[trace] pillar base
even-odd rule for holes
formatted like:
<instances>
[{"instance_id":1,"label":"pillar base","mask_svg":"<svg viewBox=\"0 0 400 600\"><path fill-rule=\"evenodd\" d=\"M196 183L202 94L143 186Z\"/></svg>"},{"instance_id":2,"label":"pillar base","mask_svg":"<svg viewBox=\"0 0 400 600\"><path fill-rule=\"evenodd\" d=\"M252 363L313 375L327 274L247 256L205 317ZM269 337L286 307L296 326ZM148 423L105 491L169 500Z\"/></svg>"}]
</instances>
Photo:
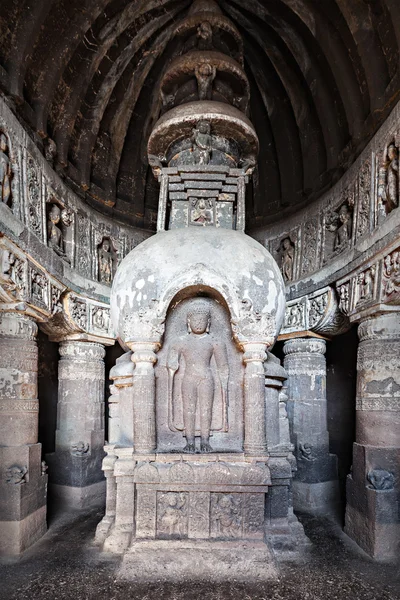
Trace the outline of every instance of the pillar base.
<instances>
[{"instance_id":1,"label":"pillar base","mask_svg":"<svg viewBox=\"0 0 400 600\"><path fill-rule=\"evenodd\" d=\"M83 487L78 487L56 484L49 484L49 493L56 502L59 507L75 510L79 510L89 508L103 507L105 505L106 491L106 482L105 480Z\"/></svg>"},{"instance_id":2,"label":"pillar base","mask_svg":"<svg viewBox=\"0 0 400 600\"><path fill-rule=\"evenodd\" d=\"M23 519L11 521L0 521L0 556L15 556L19 555L36 542L45 534L47 529L46 516L46 506L43 506Z\"/></svg>"},{"instance_id":3,"label":"pillar base","mask_svg":"<svg viewBox=\"0 0 400 600\"><path fill-rule=\"evenodd\" d=\"M375 560L388 561L397 560L399 555L400 523L398 517L398 505L396 489L376 490L364 485L360 486L349 476L347 482L347 492L348 502L346 508L345 526L344 532Z\"/></svg>"},{"instance_id":4,"label":"pillar base","mask_svg":"<svg viewBox=\"0 0 400 600\"><path fill-rule=\"evenodd\" d=\"M308 513L313 515L336 514L340 506L340 496L338 480L334 480L314 483L307 483L295 480L293 482L293 503L294 509L300 512Z\"/></svg>"}]
</instances>

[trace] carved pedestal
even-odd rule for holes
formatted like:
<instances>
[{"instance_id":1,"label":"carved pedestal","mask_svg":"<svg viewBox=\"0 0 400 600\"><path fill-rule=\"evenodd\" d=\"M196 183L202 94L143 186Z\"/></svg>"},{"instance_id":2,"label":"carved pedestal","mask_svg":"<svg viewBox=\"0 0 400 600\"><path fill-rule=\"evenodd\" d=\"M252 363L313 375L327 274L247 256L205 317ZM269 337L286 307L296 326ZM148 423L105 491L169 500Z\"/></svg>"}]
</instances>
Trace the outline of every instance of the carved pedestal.
<instances>
[{"instance_id":1,"label":"carved pedestal","mask_svg":"<svg viewBox=\"0 0 400 600\"><path fill-rule=\"evenodd\" d=\"M15 313L0 313L0 466L1 470L0 491L0 555L18 555L41 537L46 532L46 502L47 480L46 470L41 461L41 446L38 442L38 419L39 403L37 397L37 380L38 358L36 341L37 325L32 319Z\"/></svg>"},{"instance_id":2,"label":"carved pedestal","mask_svg":"<svg viewBox=\"0 0 400 600\"><path fill-rule=\"evenodd\" d=\"M56 452L47 456L49 467L50 491L61 501L71 507L80 508L104 503L105 483L101 468L101 464L104 454L103 448L104 442L104 348L101 344L77 341L64 341L60 343L59 382L59 392L57 412Z\"/></svg>"},{"instance_id":3,"label":"carved pedestal","mask_svg":"<svg viewBox=\"0 0 400 600\"><path fill-rule=\"evenodd\" d=\"M395 559L398 555L398 546L400 538L400 523L398 502L400 474L400 370L399 366L400 346L400 312L377 316L361 322L358 331L360 342L358 352L356 414L356 441L353 447L353 458L352 473L348 476L345 532L351 537L369 554L376 559Z\"/></svg>"},{"instance_id":4,"label":"carved pedestal","mask_svg":"<svg viewBox=\"0 0 400 600\"><path fill-rule=\"evenodd\" d=\"M285 342L284 349L285 356L284 365L288 375L287 388L289 400L287 404L291 431L292 442L294 443L297 462L297 471L293 484L293 502L295 510L313 513L322 513L334 510L339 501L339 494L337 474L337 457L329 453L329 435L327 429L326 370L325 352L326 346L325 340L297 338Z\"/></svg>"}]
</instances>

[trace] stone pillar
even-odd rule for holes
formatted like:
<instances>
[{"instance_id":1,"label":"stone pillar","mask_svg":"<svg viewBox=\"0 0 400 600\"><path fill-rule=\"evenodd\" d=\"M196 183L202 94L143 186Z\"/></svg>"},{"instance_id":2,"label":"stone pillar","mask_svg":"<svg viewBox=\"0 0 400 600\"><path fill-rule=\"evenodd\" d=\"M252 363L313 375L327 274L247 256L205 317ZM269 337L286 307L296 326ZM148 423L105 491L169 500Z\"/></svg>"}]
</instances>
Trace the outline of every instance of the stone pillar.
<instances>
[{"instance_id":1,"label":"stone pillar","mask_svg":"<svg viewBox=\"0 0 400 600\"><path fill-rule=\"evenodd\" d=\"M400 538L400 522L398 501L400 488L400 312L380 315L361 322L358 329L359 341L357 368L356 427L356 441L353 447L353 459L352 472L347 479L347 500L345 526L346 533L373 558L382 560L398 558L398 546Z\"/></svg>"},{"instance_id":2,"label":"stone pillar","mask_svg":"<svg viewBox=\"0 0 400 600\"><path fill-rule=\"evenodd\" d=\"M47 481L46 470L41 458L41 446L38 442L38 425L39 403L37 396L38 353L36 343L37 325L31 318L15 313L0 313L0 509L0 555L18 555L41 537L46 532L46 503Z\"/></svg>"},{"instance_id":3,"label":"stone pillar","mask_svg":"<svg viewBox=\"0 0 400 600\"><path fill-rule=\"evenodd\" d=\"M154 452L156 448L155 395L155 379L154 366L157 360L155 352L159 349L159 344L155 343L131 343L130 346L133 352L132 361L135 365L135 370L133 380L133 418L134 444L135 452L144 454Z\"/></svg>"},{"instance_id":4,"label":"stone pillar","mask_svg":"<svg viewBox=\"0 0 400 600\"><path fill-rule=\"evenodd\" d=\"M49 467L50 490L57 499L71 507L79 508L104 504L105 499L105 482L101 467L104 451L104 392L105 384L104 363L105 349L100 343L67 340L60 343L59 382L59 391L57 411L56 452L47 456Z\"/></svg>"},{"instance_id":5,"label":"stone pillar","mask_svg":"<svg viewBox=\"0 0 400 600\"><path fill-rule=\"evenodd\" d=\"M327 428L327 418L325 340L310 338L296 338L284 342L284 367L288 375L287 387L288 399L287 407L291 430L291 435L297 461L297 470L293 485L293 502L295 510L316 514L336 511L339 503L339 493L337 471L337 457L329 453L329 436Z\"/></svg>"},{"instance_id":6,"label":"stone pillar","mask_svg":"<svg viewBox=\"0 0 400 600\"><path fill-rule=\"evenodd\" d=\"M264 455L267 451L266 428L265 380L264 363L267 357L266 352L266 346L262 344L252 343L243 343L244 352L243 361L245 365L244 386L244 425L245 429L244 440L244 450L246 454L255 456Z\"/></svg>"},{"instance_id":7,"label":"stone pillar","mask_svg":"<svg viewBox=\"0 0 400 600\"><path fill-rule=\"evenodd\" d=\"M279 359L269 352L267 352L268 360L264 363L265 385L266 421L266 435L268 450L271 451L281 446L280 425L280 391L282 388L284 380L287 378L285 370L281 365ZM291 446L289 441L288 449Z\"/></svg>"},{"instance_id":8,"label":"stone pillar","mask_svg":"<svg viewBox=\"0 0 400 600\"><path fill-rule=\"evenodd\" d=\"M117 498L117 479L114 471L117 458L116 452L123 446L129 446L132 454L133 442L133 423L132 390L134 365L131 360L132 352L128 352L117 359L116 364L110 371L110 378L115 383L110 386L111 395L108 402L109 409L108 428L108 443L104 447L107 456L103 459L102 467L106 480L106 510L103 518L98 525L96 531L96 543L103 544L109 532L115 523Z\"/></svg>"}]
</instances>

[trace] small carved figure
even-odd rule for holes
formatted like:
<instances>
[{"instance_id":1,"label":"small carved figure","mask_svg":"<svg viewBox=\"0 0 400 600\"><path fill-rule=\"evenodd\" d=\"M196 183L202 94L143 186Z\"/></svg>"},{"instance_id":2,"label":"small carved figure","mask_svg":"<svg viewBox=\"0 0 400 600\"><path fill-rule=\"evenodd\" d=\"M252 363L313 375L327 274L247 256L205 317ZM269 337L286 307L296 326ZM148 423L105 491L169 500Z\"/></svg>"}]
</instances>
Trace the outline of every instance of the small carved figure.
<instances>
[{"instance_id":1,"label":"small carved figure","mask_svg":"<svg viewBox=\"0 0 400 600\"><path fill-rule=\"evenodd\" d=\"M45 295L46 291L47 283L45 276L38 272L32 270L31 281L31 289L32 299L40 303L45 303Z\"/></svg>"},{"instance_id":2,"label":"small carved figure","mask_svg":"<svg viewBox=\"0 0 400 600\"><path fill-rule=\"evenodd\" d=\"M196 410L198 403L200 408L201 452L213 452L209 442L211 427L215 386L214 379L210 364L213 356L216 362L221 383L223 397L226 399L228 386L228 359L226 349L224 345L214 343L209 334L211 318L211 313L207 306L197 304L187 314L188 337L172 348L167 359L167 366L169 374L169 393L171 405L174 375L181 367L181 358L183 357L185 365L182 381L183 407L183 416L185 435L187 442L183 452L195 452L195 432Z\"/></svg>"},{"instance_id":3,"label":"small carved figure","mask_svg":"<svg viewBox=\"0 0 400 600\"><path fill-rule=\"evenodd\" d=\"M11 278L11 271L12 265L15 260L15 256L13 253L6 249L2 249L1 252L1 272L2 276L6 276L7 279Z\"/></svg>"},{"instance_id":4,"label":"small carved figure","mask_svg":"<svg viewBox=\"0 0 400 600\"><path fill-rule=\"evenodd\" d=\"M110 318L108 310L101 308L97 308L93 313L93 326L98 329L104 331L108 331L110 323Z\"/></svg>"},{"instance_id":5,"label":"small carved figure","mask_svg":"<svg viewBox=\"0 0 400 600\"><path fill-rule=\"evenodd\" d=\"M241 521L240 506L237 505L232 495L228 494L220 497L217 504L215 517L217 526L217 532L222 535L220 536L233 537L237 536L241 528Z\"/></svg>"},{"instance_id":6,"label":"small carved figure","mask_svg":"<svg viewBox=\"0 0 400 600\"><path fill-rule=\"evenodd\" d=\"M311 326L314 326L324 314L327 306L328 298L328 294L323 294L320 296L318 296L312 300L310 305L309 320Z\"/></svg>"},{"instance_id":7,"label":"small carved figure","mask_svg":"<svg viewBox=\"0 0 400 600\"><path fill-rule=\"evenodd\" d=\"M399 198L399 162L398 149L392 141L384 150L382 164L379 170L378 195L385 209L386 214L389 214L392 210L398 206Z\"/></svg>"},{"instance_id":8,"label":"small carved figure","mask_svg":"<svg viewBox=\"0 0 400 600\"><path fill-rule=\"evenodd\" d=\"M198 90L198 96L199 100L210 100L212 97L212 85L214 80L216 76L216 70L215 66L208 63L202 63L196 66L195 71L195 76L197 80Z\"/></svg>"},{"instance_id":9,"label":"small carved figure","mask_svg":"<svg viewBox=\"0 0 400 600\"><path fill-rule=\"evenodd\" d=\"M394 488L394 475L390 472L383 469L378 468L372 470L367 474L367 478L370 483L372 488L378 490L390 490Z\"/></svg>"},{"instance_id":10,"label":"small carved figure","mask_svg":"<svg viewBox=\"0 0 400 600\"><path fill-rule=\"evenodd\" d=\"M349 284L344 284L338 288L339 294L339 309L347 316L349 311L350 305L349 288Z\"/></svg>"},{"instance_id":11,"label":"small carved figure","mask_svg":"<svg viewBox=\"0 0 400 600\"><path fill-rule=\"evenodd\" d=\"M191 223L199 225L210 225L214 223L213 202L211 199L195 198L190 198L192 208L190 216Z\"/></svg>"},{"instance_id":12,"label":"small carved figure","mask_svg":"<svg viewBox=\"0 0 400 600\"><path fill-rule=\"evenodd\" d=\"M285 323L285 327L297 327L301 325L303 312L302 307L299 303L287 308Z\"/></svg>"},{"instance_id":13,"label":"small carved figure","mask_svg":"<svg viewBox=\"0 0 400 600\"><path fill-rule=\"evenodd\" d=\"M209 121L201 120L196 125L192 132L192 155L194 164L201 165L207 165L210 161L212 149L212 145L211 126Z\"/></svg>"},{"instance_id":14,"label":"small carved figure","mask_svg":"<svg viewBox=\"0 0 400 600\"><path fill-rule=\"evenodd\" d=\"M86 455L89 451L89 444L85 442L81 441L79 441L79 442L71 444L71 454L75 455L76 456L82 456Z\"/></svg>"},{"instance_id":15,"label":"small carved figure","mask_svg":"<svg viewBox=\"0 0 400 600\"><path fill-rule=\"evenodd\" d=\"M294 257L294 245L289 237L287 237L282 240L281 245L281 269L283 277L285 282L292 281L293 277Z\"/></svg>"},{"instance_id":16,"label":"small carved figure","mask_svg":"<svg viewBox=\"0 0 400 600\"><path fill-rule=\"evenodd\" d=\"M312 446L308 443L299 443L299 459L303 459L311 462L315 460L315 459L312 455Z\"/></svg>"},{"instance_id":17,"label":"small carved figure","mask_svg":"<svg viewBox=\"0 0 400 600\"><path fill-rule=\"evenodd\" d=\"M0 132L0 193L1 201L8 205L11 195L11 180L12 174L11 165L11 161L9 156L9 152L7 136L4 133Z\"/></svg>"},{"instance_id":18,"label":"small carved figure","mask_svg":"<svg viewBox=\"0 0 400 600\"><path fill-rule=\"evenodd\" d=\"M112 282L114 267L113 263L114 263L112 254L110 241L106 238L104 238L99 248L98 255L99 281L103 283L109 284Z\"/></svg>"},{"instance_id":19,"label":"small carved figure","mask_svg":"<svg viewBox=\"0 0 400 600\"><path fill-rule=\"evenodd\" d=\"M384 262L384 280L385 278L384 287L385 296L388 300L400 292L400 251L395 251L385 257Z\"/></svg>"},{"instance_id":20,"label":"small carved figure","mask_svg":"<svg viewBox=\"0 0 400 600\"><path fill-rule=\"evenodd\" d=\"M169 535L180 535L184 533L182 530L182 521L184 517L184 508L186 503L186 499L184 496L177 493L166 494L166 501L167 505L161 518L162 525L167 531Z\"/></svg>"},{"instance_id":21,"label":"small carved figure","mask_svg":"<svg viewBox=\"0 0 400 600\"><path fill-rule=\"evenodd\" d=\"M54 167L55 160L57 153L57 148L56 144L53 139L49 138L47 138L44 143L45 157L51 167Z\"/></svg>"},{"instance_id":22,"label":"small carved figure","mask_svg":"<svg viewBox=\"0 0 400 600\"><path fill-rule=\"evenodd\" d=\"M350 209L347 203L344 203L340 208L338 214L339 225L332 225L328 228L332 231L336 231L334 243L334 251L340 250L347 246L351 239L352 231L352 214Z\"/></svg>"},{"instance_id":23,"label":"small carved figure","mask_svg":"<svg viewBox=\"0 0 400 600\"><path fill-rule=\"evenodd\" d=\"M198 27L195 35L191 36L185 44L182 50L181 54L184 54L191 50L196 49L203 51L206 50L213 50L213 31L210 22L205 21L200 23Z\"/></svg>"},{"instance_id":24,"label":"small carved figure","mask_svg":"<svg viewBox=\"0 0 400 600\"><path fill-rule=\"evenodd\" d=\"M369 300L373 299L374 288L375 272L376 268L373 266L363 273L360 274L357 281L358 285L358 295L359 295L357 303L361 302L365 302Z\"/></svg>"},{"instance_id":25,"label":"small carved figure","mask_svg":"<svg viewBox=\"0 0 400 600\"><path fill-rule=\"evenodd\" d=\"M26 482L26 476L28 472L28 466L20 467L16 466L12 466L6 470L6 482L13 484L22 484Z\"/></svg>"},{"instance_id":26,"label":"small carved figure","mask_svg":"<svg viewBox=\"0 0 400 600\"><path fill-rule=\"evenodd\" d=\"M64 250L64 246L63 235L61 230L58 226L61 218L61 211L60 207L56 204L52 204L49 213L47 229L48 243L49 247L53 249L59 256L63 258L69 262Z\"/></svg>"}]
</instances>

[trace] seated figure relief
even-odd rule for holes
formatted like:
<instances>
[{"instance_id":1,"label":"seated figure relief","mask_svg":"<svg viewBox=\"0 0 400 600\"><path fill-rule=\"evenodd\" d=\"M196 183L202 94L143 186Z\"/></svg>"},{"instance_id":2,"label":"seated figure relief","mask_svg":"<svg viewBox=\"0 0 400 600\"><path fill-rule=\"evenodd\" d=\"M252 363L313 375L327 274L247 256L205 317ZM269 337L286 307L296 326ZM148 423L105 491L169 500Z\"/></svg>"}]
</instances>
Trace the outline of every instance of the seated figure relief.
<instances>
[{"instance_id":1,"label":"seated figure relief","mask_svg":"<svg viewBox=\"0 0 400 600\"><path fill-rule=\"evenodd\" d=\"M216 342L209 332L212 327L211 312L207 305L193 303L187 313L187 335L174 343L169 350L167 359L168 379L168 391L170 414L174 415L177 409L176 404L180 395L182 400L182 412L184 433L186 440L184 452L195 453L196 421L196 414L199 413L201 443L200 448L201 452L213 452L210 442L210 437L212 426L214 401L217 385L221 392L221 406L227 406L229 368L227 352L225 344ZM216 369L211 368L214 358Z\"/></svg>"}]
</instances>

